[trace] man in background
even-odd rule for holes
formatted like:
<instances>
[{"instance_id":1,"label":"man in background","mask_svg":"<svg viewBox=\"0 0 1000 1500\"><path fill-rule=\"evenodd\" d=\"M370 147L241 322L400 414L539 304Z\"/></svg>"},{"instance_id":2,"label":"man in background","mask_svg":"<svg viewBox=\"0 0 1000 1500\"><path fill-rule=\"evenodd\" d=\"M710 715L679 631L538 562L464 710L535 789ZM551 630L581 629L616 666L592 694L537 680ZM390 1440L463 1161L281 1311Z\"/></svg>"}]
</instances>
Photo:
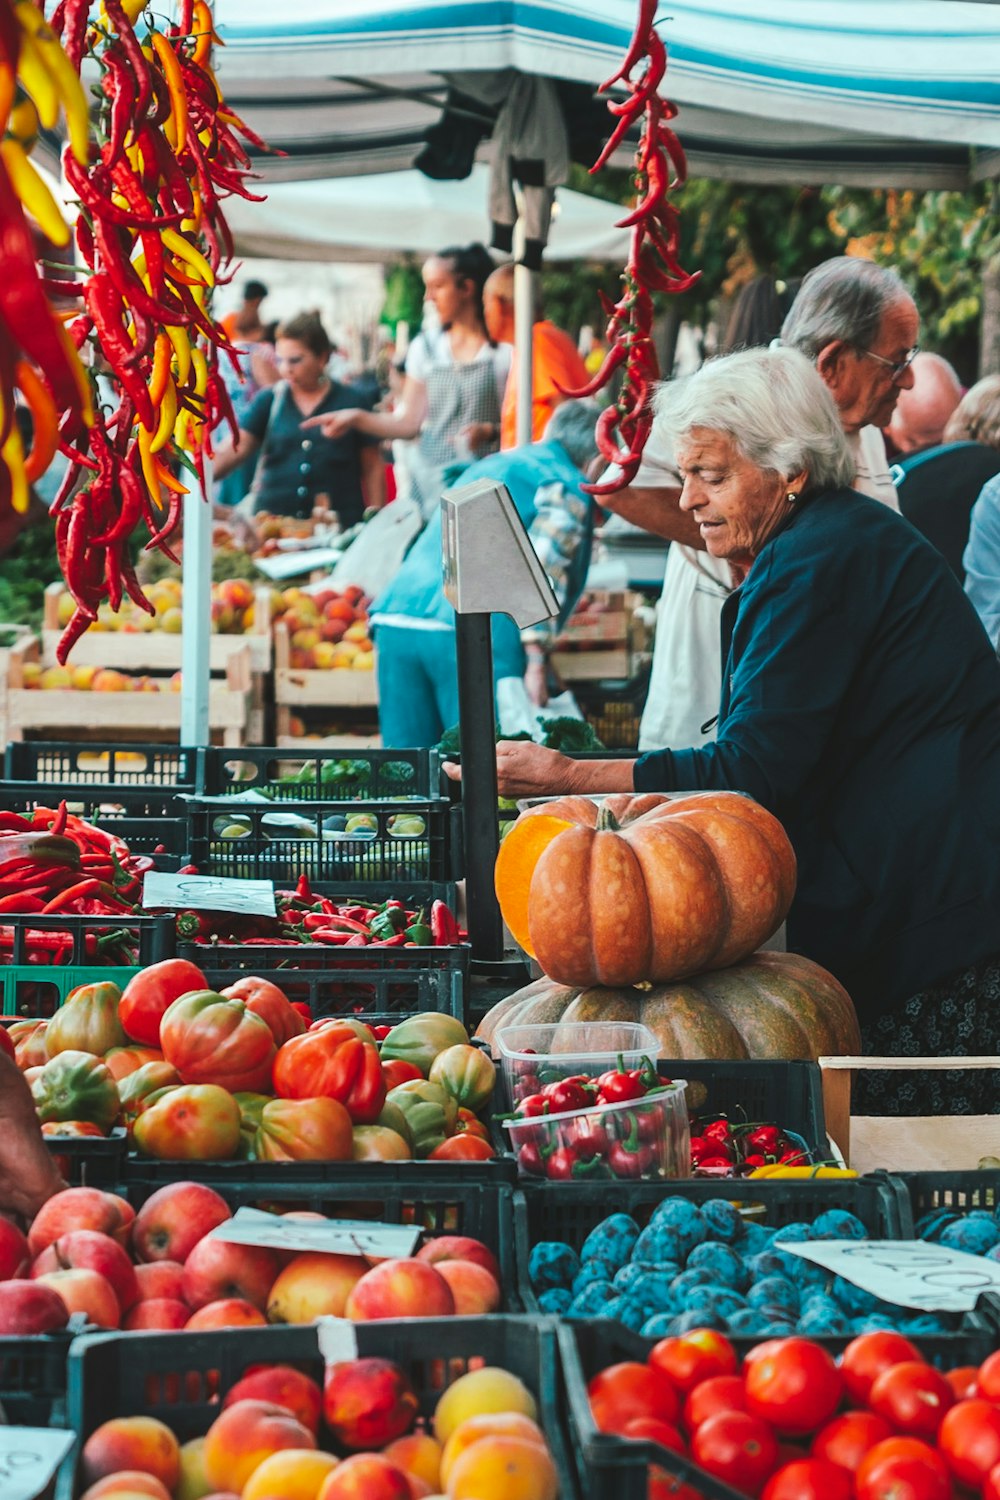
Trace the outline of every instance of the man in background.
<instances>
[{"instance_id":1,"label":"man in background","mask_svg":"<svg viewBox=\"0 0 1000 1500\"><path fill-rule=\"evenodd\" d=\"M890 454L901 459L942 443L945 428L962 397L962 385L952 365L940 355L922 351L916 355L911 366L914 382L912 388L900 391L896 406L884 435Z\"/></svg>"},{"instance_id":2,"label":"man in background","mask_svg":"<svg viewBox=\"0 0 1000 1500\"><path fill-rule=\"evenodd\" d=\"M261 315L262 304L268 295L268 288L262 281L252 279L247 281L243 289L243 300L240 307L226 315L222 320L222 327L232 342L245 345L261 342L264 338L265 330Z\"/></svg>"}]
</instances>

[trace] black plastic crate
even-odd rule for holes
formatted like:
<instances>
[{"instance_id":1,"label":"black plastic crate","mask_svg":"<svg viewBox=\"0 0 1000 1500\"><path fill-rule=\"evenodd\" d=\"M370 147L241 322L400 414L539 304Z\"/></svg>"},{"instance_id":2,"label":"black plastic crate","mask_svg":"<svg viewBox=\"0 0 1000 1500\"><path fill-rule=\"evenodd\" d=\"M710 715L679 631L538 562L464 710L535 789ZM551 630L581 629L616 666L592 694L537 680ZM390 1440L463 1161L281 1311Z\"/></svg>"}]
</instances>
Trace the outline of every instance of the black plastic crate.
<instances>
[{"instance_id":1,"label":"black plastic crate","mask_svg":"<svg viewBox=\"0 0 1000 1500\"><path fill-rule=\"evenodd\" d=\"M124 1127L116 1127L107 1138L84 1136L45 1136L46 1144L57 1163L68 1185L93 1187L111 1191L117 1188L121 1181L128 1149L128 1136Z\"/></svg>"},{"instance_id":2,"label":"black plastic crate","mask_svg":"<svg viewBox=\"0 0 1000 1500\"><path fill-rule=\"evenodd\" d=\"M561 1240L578 1250L591 1230L612 1212L627 1212L643 1227L659 1201L677 1195L697 1204L713 1198L726 1198L738 1204L752 1219L772 1227L810 1219L829 1209L844 1209L857 1215L873 1238L893 1239L908 1238L904 1225L905 1205L901 1187L888 1176L874 1175L860 1178L763 1179L677 1179L654 1183L586 1182L523 1183L514 1196L514 1220L519 1291L527 1311L540 1311L528 1274L528 1259L532 1245L542 1240Z\"/></svg>"},{"instance_id":3,"label":"black plastic crate","mask_svg":"<svg viewBox=\"0 0 1000 1500\"><path fill-rule=\"evenodd\" d=\"M344 750L303 747L299 749L254 746L237 749L210 746L202 752L204 772L199 790L210 797L256 790L278 801L327 801L437 797L438 761L436 753L426 749L362 749L348 753Z\"/></svg>"},{"instance_id":4,"label":"black plastic crate","mask_svg":"<svg viewBox=\"0 0 1000 1500\"><path fill-rule=\"evenodd\" d=\"M683 1078L688 1081L688 1106L690 1115L706 1118L716 1113L726 1114L734 1125L746 1122L775 1124L798 1135L806 1142L814 1161L825 1161L829 1155L823 1105L821 1072L817 1064L803 1061L739 1060L726 1061L659 1059L657 1066L661 1076Z\"/></svg>"},{"instance_id":5,"label":"black plastic crate","mask_svg":"<svg viewBox=\"0 0 1000 1500\"><path fill-rule=\"evenodd\" d=\"M282 1208L303 1207L334 1217L418 1225L429 1234L467 1235L485 1242L499 1258L505 1303L512 1310L522 1310L514 1272L511 1188L503 1164L490 1162L264 1162L155 1161L131 1155L124 1163L122 1185L130 1203L137 1209L154 1191L181 1178L208 1184L223 1196L234 1211L240 1207Z\"/></svg>"},{"instance_id":6,"label":"black plastic crate","mask_svg":"<svg viewBox=\"0 0 1000 1500\"><path fill-rule=\"evenodd\" d=\"M56 809L62 801L66 801L68 812L121 839L133 855L152 855L156 869L174 872L186 858L187 819L182 806L171 792L136 793L110 788L101 790L67 785L39 786L27 783L6 783L0 787L0 810L30 815L37 807Z\"/></svg>"},{"instance_id":7,"label":"black plastic crate","mask_svg":"<svg viewBox=\"0 0 1000 1500\"><path fill-rule=\"evenodd\" d=\"M4 965L37 965L42 975L47 965L95 968L106 966L112 979L114 967L130 965L145 966L173 956L175 947L175 924L172 916L136 916L125 914L113 917L72 915L59 913L26 915L5 912L0 917L0 974Z\"/></svg>"},{"instance_id":8,"label":"black plastic crate","mask_svg":"<svg viewBox=\"0 0 1000 1500\"><path fill-rule=\"evenodd\" d=\"M372 963L358 959L356 964L341 955L341 950L324 948L318 953L306 946L301 956L292 949L240 948L241 965L238 969L214 962L220 950L195 946L183 948L183 954L202 968L212 988L219 990L234 983L241 974L251 974L271 982L283 991L290 1001L309 1004L314 1019L342 1015L362 1016L375 1025L378 1017L393 1024L405 1014L437 1010L463 1021L465 1009L465 949L444 948L371 950ZM263 965L253 957L254 953L291 954L282 965Z\"/></svg>"},{"instance_id":9,"label":"black plastic crate","mask_svg":"<svg viewBox=\"0 0 1000 1500\"><path fill-rule=\"evenodd\" d=\"M971 1170L962 1171L895 1172L892 1179L903 1188L904 1235L913 1238L922 1219L936 1211L964 1214L976 1210L996 1211L1000 1206L1000 1170Z\"/></svg>"},{"instance_id":10,"label":"black plastic crate","mask_svg":"<svg viewBox=\"0 0 1000 1500\"><path fill-rule=\"evenodd\" d=\"M675 1452L669 1452L652 1441L640 1442L600 1432L594 1424L587 1395L587 1382L602 1369L622 1361L643 1362L656 1342L606 1319L561 1324L558 1329L563 1408L581 1489L589 1500L646 1500L649 1464L654 1463L679 1480L691 1484L705 1500L746 1500L743 1496ZM979 1364L994 1347L996 1335L986 1316L978 1312L966 1315L962 1329L954 1333L920 1337L914 1340L928 1360L946 1369ZM850 1341L850 1337L809 1336L833 1354L840 1354ZM744 1356L759 1340L729 1337L739 1355Z\"/></svg>"},{"instance_id":11,"label":"black plastic crate","mask_svg":"<svg viewBox=\"0 0 1000 1500\"><path fill-rule=\"evenodd\" d=\"M75 1342L69 1364L69 1423L84 1441L96 1427L113 1416L144 1414L156 1417L172 1428L182 1442L204 1433L219 1411L219 1400L254 1364L291 1362L322 1381L323 1363L316 1327L287 1327L162 1336L139 1333L89 1335ZM539 1416L558 1474L560 1500L575 1500L578 1494L557 1404L558 1354L553 1322L511 1317L416 1319L354 1324L358 1357L383 1357L403 1366L417 1393L422 1414L429 1417L442 1391L478 1360L508 1369L527 1384L537 1399ZM58 1500L73 1500L75 1489L75 1463L71 1457L60 1472Z\"/></svg>"},{"instance_id":12,"label":"black plastic crate","mask_svg":"<svg viewBox=\"0 0 1000 1500\"><path fill-rule=\"evenodd\" d=\"M68 1354L74 1334L68 1329L48 1334L29 1336L0 1336L0 1404L9 1425L35 1427L62 1426L65 1418Z\"/></svg>"},{"instance_id":13,"label":"black plastic crate","mask_svg":"<svg viewBox=\"0 0 1000 1500\"><path fill-rule=\"evenodd\" d=\"M5 759L5 780L10 781L113 788L119 792L128 790L149 792L158 789L174 791L196 791L200 784L199 750L160 744L123 745L111 742L83 743L79 742L23 741L8 743Z\"/></svg>"},{"instance_id":14,"label":"black plastic crate","mask_svg":"<svg viewBox=\"0 0 1000 1500\"><path fill-rule=\"evenodd\" d=\"M450 840L450 805L444 798L403 801L383 799L355 803L330 801L274 805L254 803L225 804L188 801L189 854L201 873L227 877L260 878L293 884L303 872L313 882L358 886L360 882L447 881L451 875ZM352 819L361 820L349 828Z\"/></svg>"},{"instance_id":15,"label":"black plastic crate","mask_svg":"<svg viewBox=\"0 0 1000 1500\"><path fill-rule=\"evenodd\" d=\"M573 683L573 692L587 721L608 750L637 750L641 716L649 689L650 669L647 665L636 677L624 683L603 680Z\"/></svg>"}]
</instances>

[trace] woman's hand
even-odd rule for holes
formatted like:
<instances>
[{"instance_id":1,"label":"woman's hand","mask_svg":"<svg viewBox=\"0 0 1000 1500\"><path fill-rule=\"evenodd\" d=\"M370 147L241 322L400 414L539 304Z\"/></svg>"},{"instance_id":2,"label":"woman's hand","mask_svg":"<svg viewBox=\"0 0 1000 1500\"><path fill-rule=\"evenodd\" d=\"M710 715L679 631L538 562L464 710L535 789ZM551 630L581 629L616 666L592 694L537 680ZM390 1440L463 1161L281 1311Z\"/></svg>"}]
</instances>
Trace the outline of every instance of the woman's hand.
<instances>
[{"instance_id":1,"label":"woman's hand","mask_svg":"<svg viewBox=\"0 0 1000 1500\"><path fill-rule=\"evenodd\" d=\"M499 795L507 797L523 797L553 795L571 791L572 760L567 756L529 741L499 741L496 750ZM462 781L462 768L455 763L444 761L441 768L451 780Z\"/></svg>"},{"instance_id":2,"label":"woman's hand","mask_svg":"<svg viewBox=\"0 0 1000 1500\"><path fill-rule=\"evenodd\" d=\"M359 408L344 408L334 412L317 414L304 419L299 426L303 428L319 428L324 438L331 439L338 439L353 429L362 413Z\"/></svg>"}]
</instances>

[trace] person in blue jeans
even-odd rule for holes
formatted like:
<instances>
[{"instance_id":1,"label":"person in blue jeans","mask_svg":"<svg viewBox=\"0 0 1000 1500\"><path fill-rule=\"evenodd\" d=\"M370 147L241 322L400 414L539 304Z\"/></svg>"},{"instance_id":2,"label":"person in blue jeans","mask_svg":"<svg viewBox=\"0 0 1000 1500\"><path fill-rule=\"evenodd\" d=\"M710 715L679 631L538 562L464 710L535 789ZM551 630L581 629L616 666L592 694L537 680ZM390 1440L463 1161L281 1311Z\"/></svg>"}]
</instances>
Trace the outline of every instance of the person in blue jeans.
<instances>
[{"instance_id":1,"label":"person in blue jeans","mask_svg":"<svg viewBox=\"0 0 1000 1500\"><path fill-rule=\"evenodd\" d=\"M460 484L491 479L505 484L561 604L558 618L521 630L505 615L492 616L494 685L502 677L521 676L531 700L542 707L548 699L547 655L552 639L569 617L583 589L590 563L594 504L582 488L597 452L594 430L599 407L590 401L569 401L559 406L549 421L542 441L487 456L462 472ZM443 593L440 510L438 506L394 579L372 607L372 621L377 651L380 723L383 745L397 748L431 747L459 720L455 612Z\"/></svg>"}]
</instances>

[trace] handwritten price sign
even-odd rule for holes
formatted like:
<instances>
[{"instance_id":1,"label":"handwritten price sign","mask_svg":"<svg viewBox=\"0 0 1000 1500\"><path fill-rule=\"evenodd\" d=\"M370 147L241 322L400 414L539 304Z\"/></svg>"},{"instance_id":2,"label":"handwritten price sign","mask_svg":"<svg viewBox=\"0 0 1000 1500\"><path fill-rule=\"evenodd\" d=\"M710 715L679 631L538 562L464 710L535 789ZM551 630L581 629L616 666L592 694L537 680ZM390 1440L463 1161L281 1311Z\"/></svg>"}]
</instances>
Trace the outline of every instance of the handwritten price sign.
<instances>
[{"instance_id":1,"label":"handwritten price sign","mask_svg":"<svg viewBox=\"0 0 1000 1500\"><path fill-rule=\"evenodd\" d=\"M847 1240L783 1243L780 1248L818 1264L885 1301L919 1310L963 1312L973 1309L981 1293L1000 1290L1000 1263L925 1241L865 1241Z\"/></svg>"},{"instance_id":2,"label":"handwritten price sign","mask_svg":"<svg viewBox=\"0 0 1000 1500\"><path fill-rule=\"evenodd\" d=\"M273 881L173 874L151 871L144 877L143 904L146 910L167 909L194 909L212 912L228 912L246 915L276 916L276 911Z\"/></svg>"},{"instance_id":3,"label":"handwritten price sign","mask_svg":"<svg viewBox=\"0 0 1000 1500\"><path fill-rule=\"evenodd\" d=\"M35 1500L42 1495L59 1465L72 1446L75 1436L72 1431L0 1426L0 1495L5 1500Z\"/></svg>"}]
</instances>

